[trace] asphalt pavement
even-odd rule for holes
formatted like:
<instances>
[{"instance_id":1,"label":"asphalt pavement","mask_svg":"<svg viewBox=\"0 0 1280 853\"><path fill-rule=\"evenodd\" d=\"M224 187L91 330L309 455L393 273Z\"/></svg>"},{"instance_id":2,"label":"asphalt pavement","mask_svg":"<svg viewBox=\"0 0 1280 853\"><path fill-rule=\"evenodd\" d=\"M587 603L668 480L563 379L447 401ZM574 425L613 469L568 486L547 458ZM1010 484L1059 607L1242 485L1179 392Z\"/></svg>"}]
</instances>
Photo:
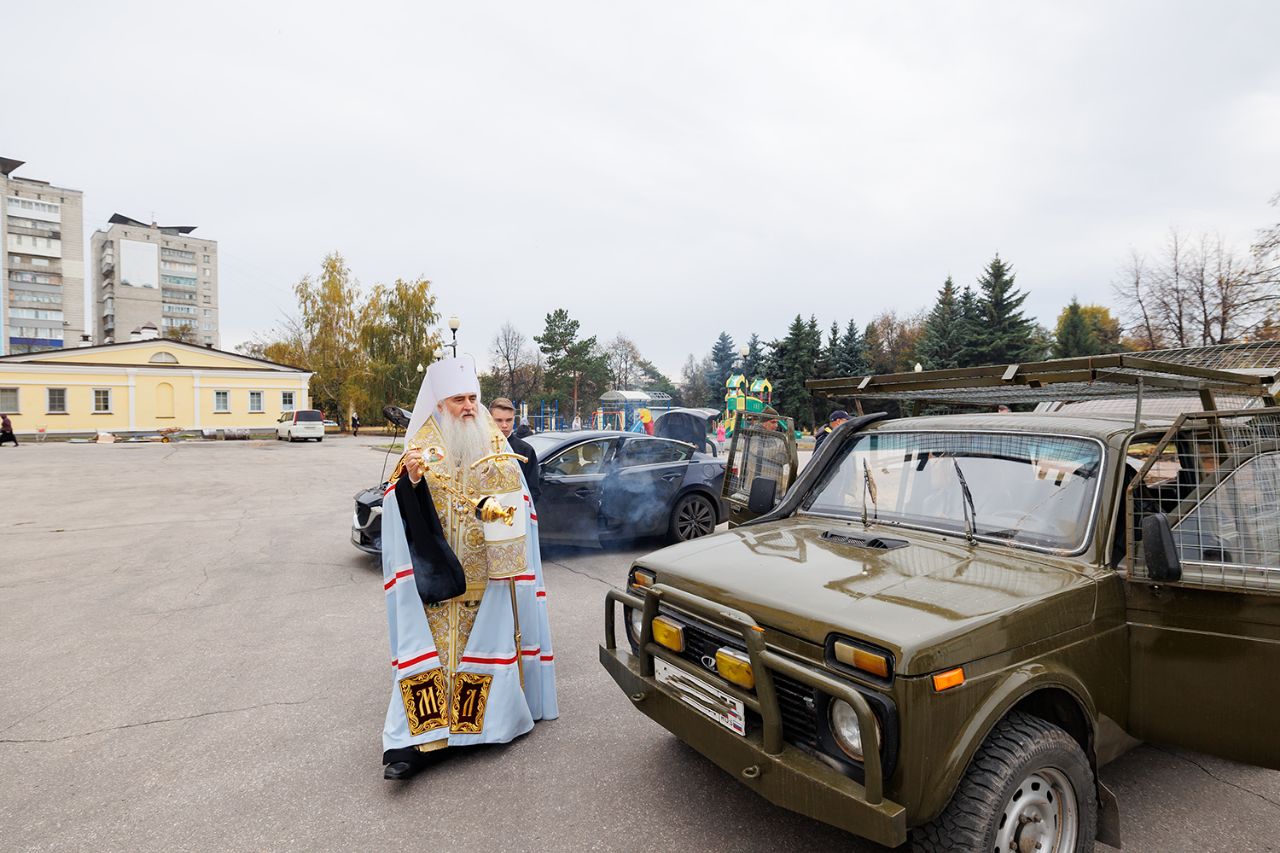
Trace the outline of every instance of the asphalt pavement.
<instances>
[{"instance_id":1,"label":"asphalt pavement","mask_svg":"<svg viewBox=\"0 0 1280 853\"><path fill-rule=\"evenodd\" d=\"M353 493L377 482L383 460L372 438L331 437L323 443L230 442L96 445L54 444L0 448L0 847L6 850L537 850L873 851L883 849L768 804L633 709L598 663L605 589L622 584L631 560L654 545L623 549L556 549L544 561L558 672L561 715L508 746L447 750L430 770L405 785L382 780L380 730L391 689L379 568L348 543ZM1280 773L1143 745L1102 771L1121 803L1125 851L1259 851L1280 849Z\"/></svg>"}]
</instances>

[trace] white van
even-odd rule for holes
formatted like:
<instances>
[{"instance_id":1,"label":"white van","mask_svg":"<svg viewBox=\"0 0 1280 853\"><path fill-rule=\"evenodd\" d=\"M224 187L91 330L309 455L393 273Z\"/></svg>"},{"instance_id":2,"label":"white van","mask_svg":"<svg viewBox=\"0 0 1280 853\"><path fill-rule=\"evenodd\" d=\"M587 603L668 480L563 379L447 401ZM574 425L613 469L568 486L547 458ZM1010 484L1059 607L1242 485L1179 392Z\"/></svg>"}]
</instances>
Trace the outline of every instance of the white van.
<instances>
[{"instance_id":1,"label":"white van","mask_svg":"<svg viewBox=\"0 0 1280 853\"><path fill-rule=\"evenodd\" d=\"M318 442L323 440L324 434L324 419L321 411L310 409L283 413L279 418L276 429L276 439L286 439L290 441L303 440L314 438Z\"/></svg>"}]
</instances>

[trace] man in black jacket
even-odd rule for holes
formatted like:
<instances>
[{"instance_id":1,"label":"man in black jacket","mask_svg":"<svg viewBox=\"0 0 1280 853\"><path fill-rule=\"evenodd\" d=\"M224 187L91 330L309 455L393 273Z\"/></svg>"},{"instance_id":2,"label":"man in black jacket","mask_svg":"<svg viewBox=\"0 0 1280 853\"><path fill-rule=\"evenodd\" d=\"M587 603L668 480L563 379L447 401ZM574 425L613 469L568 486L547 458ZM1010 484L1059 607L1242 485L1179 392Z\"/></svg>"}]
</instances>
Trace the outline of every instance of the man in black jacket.
<instances>
[{"instance_id":1,"label":"man in black jacket","mask_svg":"<svg viewBox=\"0 0 1280 853\"><path fill-rule=\"evenodd\" d=\"M827 424L815 434L815 441L814 452L818 452L817 451L825 440L836 428L849 419L848 413L844 410L836 410L831 413Z\"/></svg>"},{"instance_id":2,"label":"man in black jacket","mask_svg":"<svg viewBox=\"0 0 1280 853\"><path fill-rule=\"evenodd\" d=\"M534 449L526 442L514 434L515 410L514 404L504 396L495 399L489 404L490 413L495 423L507 439L512 451L527 458L526 462L520 463L524 477L530 491L530 495L535 507L540 496L540 488L538 463Z\"/></svg>"}]
</instances>

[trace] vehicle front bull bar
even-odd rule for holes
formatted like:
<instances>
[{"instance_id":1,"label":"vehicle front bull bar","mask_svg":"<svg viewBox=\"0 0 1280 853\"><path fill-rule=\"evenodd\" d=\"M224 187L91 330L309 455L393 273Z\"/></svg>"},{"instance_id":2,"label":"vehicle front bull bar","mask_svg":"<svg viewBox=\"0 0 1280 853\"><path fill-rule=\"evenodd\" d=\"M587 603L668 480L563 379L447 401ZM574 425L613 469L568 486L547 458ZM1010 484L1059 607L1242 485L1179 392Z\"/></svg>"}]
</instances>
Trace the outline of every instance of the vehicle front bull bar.
<instances>
[{"instance_id":1,"label":"vehicle front bull bar","mask_svg":"<svg viewBox=\"0 0 1280 853\"><path fill-rule=\"evenodd\" d=\"M869 805L878 806L883 802L883 778L878 723L867 700L848 683L771 651L766 647L763 629L749 615L684 591L660 584L646 587L643 597L621 590L611 589L605 595L605 648L611 652L616 650L615 602L641 611L642 619L638 655L641 676L654 679L654 657L659 656L667 663L699 678L708 678L708 671L695 667L652 641L652 621L661 603L666 602L738 634L746 646L756 684L755 696L718 677L716 686L737 699L761 716L763 722L762 749L769 755L779 755L784 747L781 717L772 675L777 672L847 703L852 707L859 722L864 750L864 778L865 800Z\"/></svg>"}]
</instances>

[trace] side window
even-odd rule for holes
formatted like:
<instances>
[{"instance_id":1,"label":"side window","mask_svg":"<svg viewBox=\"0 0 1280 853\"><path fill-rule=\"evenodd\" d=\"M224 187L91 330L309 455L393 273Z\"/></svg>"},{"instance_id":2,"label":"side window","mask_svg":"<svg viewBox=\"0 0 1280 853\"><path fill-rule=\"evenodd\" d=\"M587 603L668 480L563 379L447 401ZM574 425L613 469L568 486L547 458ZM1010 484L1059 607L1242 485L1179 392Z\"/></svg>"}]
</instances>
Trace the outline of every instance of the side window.
<instances>
[{"instance_id":1,"label":"side window","mask_svg":"<svg viewBox=\"0 0 1280 853\"><path fill-rule=\"evenodd\" d=\"M1273 451L1251 457L1230 471L1188 512L1174 523L1173 533L1184 568L1184 581L1246 586L1251 588L1280 589L1280 452Z\"/></svg>"},{"instance_id":2,"label":"side window","mask_svg":"<svg viewBox=\"0 0 1280 853\"><path fill-rule=\"evenodd\" d=\"M582 443L570 448L555 456L544 465L544 469L548 474L567 476L602 473L608 460L612 438Z\"/></svg>"},{"instance_id":3,"label":"side window","mask_svg":"<svg viewBox=\"0 0 1280 853\"><path fill-rule=\"evenodd\" d=\"M656 439L627 439L619 455L619 464L623 467L679 462L689 458L691 448L677 443Z\"/></svg>"}]
</instances>

